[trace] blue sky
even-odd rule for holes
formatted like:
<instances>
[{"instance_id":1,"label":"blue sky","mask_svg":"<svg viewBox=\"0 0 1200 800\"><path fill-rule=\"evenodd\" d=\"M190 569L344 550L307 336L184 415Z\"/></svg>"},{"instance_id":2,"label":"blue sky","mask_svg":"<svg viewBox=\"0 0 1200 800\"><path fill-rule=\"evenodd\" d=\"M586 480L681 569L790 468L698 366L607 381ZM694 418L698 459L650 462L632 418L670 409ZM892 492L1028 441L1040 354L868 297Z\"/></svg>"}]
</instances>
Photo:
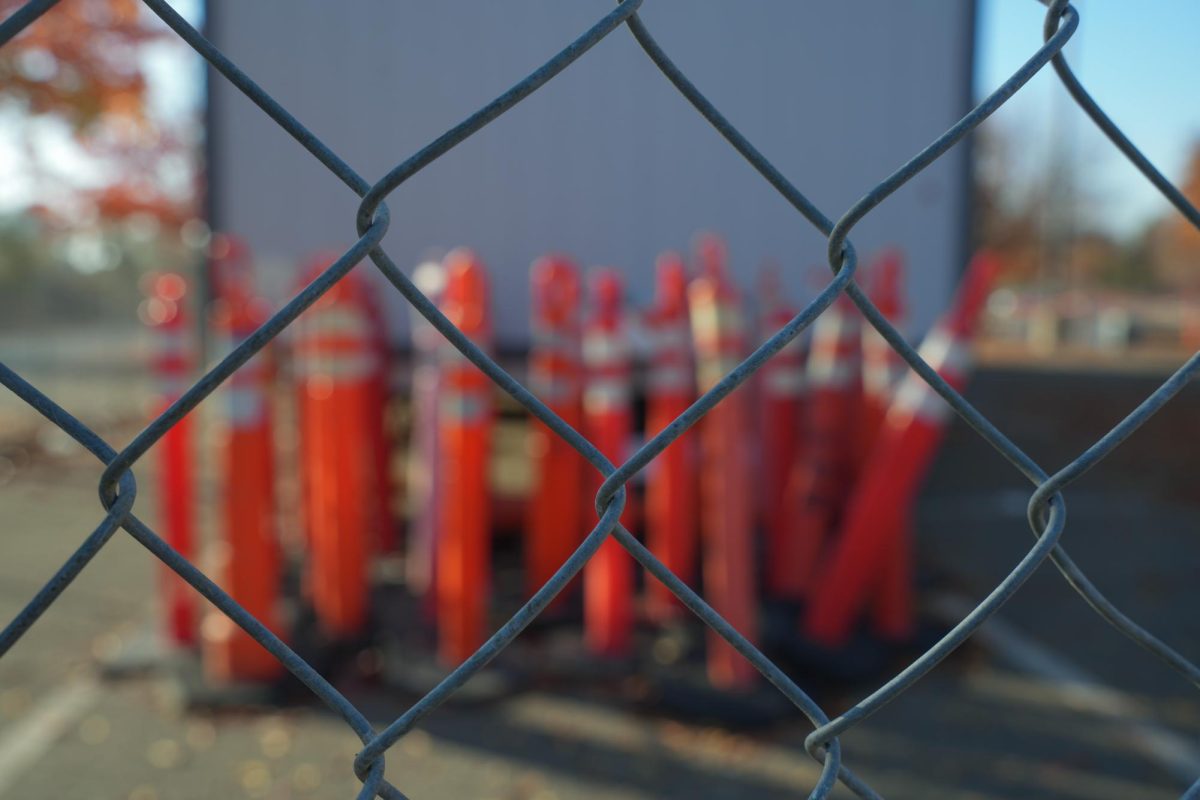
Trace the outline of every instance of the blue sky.
<instances>
[{"instance_id":1,"label":"blue sky","mask_svg":"<svg viewBox=\"0 0 1200 800\"><path fill-rule=\"evenodd\" d=\"M1168 178L1179 180L1191 145L1200 139L1200 107L1197 89L1200 77L1200 3L1195 0L1155 0L1151 2L1117 2L1113 0L1073 0L1080 15L1080 26L1066 48L1067 60L1087 90ZM1052 158L1055 136L1074 154L1078 184L1098 200L1091 215L1104 228L1118 234L1136 231L1150 219L1167 211L1168 206L1075 105L1048 66L987 122L1013 142L1015 181L1028 181ZM976 94L981 97L996 87L1040 46L1043 7L1032 0L979 0Z\"/></svg>"}]
</instances>

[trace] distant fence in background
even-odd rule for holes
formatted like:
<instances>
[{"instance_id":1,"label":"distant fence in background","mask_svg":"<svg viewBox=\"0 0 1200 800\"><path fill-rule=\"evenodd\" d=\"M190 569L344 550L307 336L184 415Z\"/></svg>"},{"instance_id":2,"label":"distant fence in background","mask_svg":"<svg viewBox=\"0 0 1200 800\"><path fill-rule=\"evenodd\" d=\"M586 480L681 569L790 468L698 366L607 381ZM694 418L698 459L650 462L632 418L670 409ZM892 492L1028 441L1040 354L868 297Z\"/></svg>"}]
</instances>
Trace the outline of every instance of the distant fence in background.
<instances>
[{"instance_id":1,"label":"distant fence in background","mask_svg":"<svg viewBox=\"0 0 1200 800\"><path fill-rule=\"evenodd\" d=\"M1200 354L1194 355L1123 420L1063 468L1050 475L986 419L930 367L876 309L854 281L858 260L849 236L855 225L900 187L958 143L1047 64L1052 64L1067 91L1108 137L1190 222L1200 228L1200 214L1144 157L1088 95L1071 72L1060 51L1079 25L1079 14L1063 0L1050 2L1045 19L1043 44L1017 72L962 119L835 220L822 213L727 120L671 61L636 15L644 0L625 0L538 69L372 183L362 177L177 14L165 0L143 0L149 8L360 197L357 242L198 381L119 452L6 365L0 365L0 381L107 465L98 486L106 513L97 527L0 635L0 656L13 646L120 527L125 530L258 641L348 724L364 743L353 765L363 784L358 797L404 798L385 775L385 752L512 642L611 536L796 705L816 727L805 743L809 754L824 766L810 797L827 797L839 780L862 798L879 796L842 762L839 736L904 691L974 633L1047 558L1105 621L1200 687L1200 669L1111 605L1058 544L1067 522L1064 490L1152 416L1200 370ZM532 598L476 651L427 694L381 731L316 671L198 569L172 549L133 513L137 489L132 468L148 449L337 282L367 257L411 305L478 368L583 456L605 477L595 501L600 519L583 543ZM616 466L451 324L392 261L381 244L391 222L385 199L408 179L558 75L604 37L625 26L664 75L714 128L813 226L827 237L832 279L816 298L623 464ZM1034 484L1027 511L1036 543L993 591L931 648L872 694L832 721L808 695L650 553L618 521L626 501L625 485L688 428L696 423L800 333L844 292L901 357L983 438ZM56 6L56 0L31 0L0 24L1 46ZM1183 796L1200 799L1200 779Z\"/></svg>"}]
</instances>

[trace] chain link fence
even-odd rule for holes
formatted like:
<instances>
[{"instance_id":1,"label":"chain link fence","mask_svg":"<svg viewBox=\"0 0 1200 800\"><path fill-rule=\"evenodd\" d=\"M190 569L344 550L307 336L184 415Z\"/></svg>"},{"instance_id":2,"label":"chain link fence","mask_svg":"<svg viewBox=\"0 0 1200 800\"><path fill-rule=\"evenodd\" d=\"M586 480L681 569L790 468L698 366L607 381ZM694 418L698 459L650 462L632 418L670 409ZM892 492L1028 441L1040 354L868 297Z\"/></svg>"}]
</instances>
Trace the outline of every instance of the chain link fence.
<instances>
[{"instance_id":1,"label":"chain link fence","mask_svg":"<svg viewBox=\"0 0 1200 800\"><path fill-rule=\"evenodd\" d=\"M119 528L127 532L257 640L351 727L364 744L352 765L363 786L357 797L404 798L400 776L386 776L385 752L509 645L611 536L782 692L816 727L806 740L807 753L824 766L809 797L826 798L839 782L864 799L880 796L844 763L838 737L910 687L969 637L1049 558L1070 586L1110 625L1200 688L1200 669L1116 608L1072 561L1060 543L1066 524L1065 490L1164 406L1200 369L1200 353L1194 355L1123 420L1071 462L1050 475L933 371L874 307L854 280L858 262L850 235L857 222L972 131L1049 63L1070 95L1120 151L1198 229L1200 214L1103 112L1072 73L1061 51L1080 23L1077 11L1064 0L1047 3L1042 45L1008 80L909 162L874 187L836 220L825 215L740 133L671 60L636 14L643 0L625 0L532 73L372 183L361 176L175 12L165 0L143 2L195 50L361 198L356 221L360 238L353 246L119 451L8 367L0 363L0 382L106 464L98 489L105 514L100 523L0 635L2 657L38 619ZM542 588L471 656L392 723L379 731L331 684L133 513L138 488L132 469L150 447L339 280L368 258L398 292L469 360L606 476L596 498L597 524L574 553ZM449 322L389 257L382 243L391 221L385 199L405 181L554 78L605 37L624 26L663 74L711 125L813 226L827 237L831 281L809 305L623 464L614 465ZM619 524L629 480L806 328L843 291L911 367L972 427L1034 485L1026 510L1035 543L997 586L932 647L882 686L834 719ZM53 8L58 0L31 0L0 24L0 47ZM1200 799L1200 778L1182 796Z\"/></svg>"}]
</instances>

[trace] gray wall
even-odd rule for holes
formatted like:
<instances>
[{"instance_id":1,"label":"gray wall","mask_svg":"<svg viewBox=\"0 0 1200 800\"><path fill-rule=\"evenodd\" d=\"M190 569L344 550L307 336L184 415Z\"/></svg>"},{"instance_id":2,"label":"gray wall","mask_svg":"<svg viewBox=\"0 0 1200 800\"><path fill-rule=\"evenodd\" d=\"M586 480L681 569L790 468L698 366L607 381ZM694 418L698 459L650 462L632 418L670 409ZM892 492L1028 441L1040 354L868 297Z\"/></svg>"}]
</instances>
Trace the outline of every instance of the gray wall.
<instances>
[{"instance_id":1,"label":"gray wall","mask_svg":"<svg viewBox=\"0 0 1200 800\"><path fill-rule=\"evenodd\" d=\"M695 230L710 228L725 234L741 284L749 286L761 260L772 256L785 266L791 296L811 293L808 267L824 263L824 240L715 133L653 66L626 30L617 30L548 85L401 186L389 199L393 222L384 246L407 269L429 250L466 244L476 248L493 272L499 335L505 344L520 344L526 336L528 264L542 252L564 249L586 265L605 264L624 268L637 301L650 297L652 259L661 249L685 247ZM814 202L833 218L939 134L965 112L970 80L972 2L878 0L851 2L652 0L640 15L672 58L731 120ZM528 73L610 9L608 0L406 1L393 0L210 0L210 35L226 53L369 180L373 180ZM292 280L289 264L313 249L352 243L357 197L222 78L211 87L211 199L216 227L245 235L269 267L264 283L279 298ZM963 257L967 152L960 145L862 221L853 237L861 255L895 243L910 256L909 299L918 329L927 325L945 301ZM406 311L397 296L391 313L397 331L405 329Z\"/></svg>"}]
</instances>

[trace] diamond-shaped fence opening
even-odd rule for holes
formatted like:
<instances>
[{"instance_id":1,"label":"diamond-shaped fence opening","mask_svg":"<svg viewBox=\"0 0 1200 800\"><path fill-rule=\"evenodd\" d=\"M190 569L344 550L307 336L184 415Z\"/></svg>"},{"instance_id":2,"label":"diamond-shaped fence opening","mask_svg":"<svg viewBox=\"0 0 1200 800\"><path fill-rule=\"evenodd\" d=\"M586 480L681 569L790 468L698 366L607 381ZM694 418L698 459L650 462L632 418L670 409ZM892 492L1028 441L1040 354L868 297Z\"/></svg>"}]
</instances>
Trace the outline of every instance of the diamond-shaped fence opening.
<instances>
[{"instance_id":1,"label":"diamond-shaped fence opening","mask_svg":"<svg viewBox=\"0 0 1200 800\"><path fill-rule=\"evenodd\" d=\"M871 304L854 280L858 262L850 236L855 225L901 186L953 147L1049 63L1068 92L1100 129L1191 223L1200 228L1200 213L1145 158L1088 95L1060 53L1078 26L1079 14L1063 0L1048 3L1042 46L1003 84L924 150L875 186L835 221L818 209L737 130L671 60L636 14L643 0L624 0L539 68L372 183L360 175L177 14L165 0L143 2L221 74L363 199L357 215L358 241L118 452L9 367L0 365L0 382L107 465L98 487L105 512L94 530L0 635L2 657L121 527L259 642L352 728L364 744L353 766L363 783L359 797L404 797L385 774L384 753L516 638L610 536L614 538L655 578L667 586L700 619L725 639L810 719L815 728L805 743L811 756L824 764L819 781L809 796L825 798L839 781L861 797L879 796L842 762L838 737L911 686L979 628L1048 557L1070 585L1108 623L1200 687L1200 669L1115 608L1069 558L1059 542L1066 524L1064 490L1166 404L1200 370L1200 354L1193 356L1122 421L1066 466L1049 475L934 371ZM485 374L606 476L597 496L597 525L554 576L470 657L381 732L330 683L136 516L136 488L132 468L152 445L340 279L367 258L425 319ZM755 170L789 202L804 219L827 237L831 281L808 306L622 464L613 464L450 323L390 259L383 244L390 220L385 199L408 179L558 75L602 39L622 28L629 32L665 77ZM1033 546L996 587L933 646L885 684L832 721L805 692L651 554L618 522L628 482L801 332L843 292L897 352L983 439L1032 482L1028 516L1035 537ZM57 0L32 0L0 23L1 46L55 7ZM1200 780L1184 796L1200 797Z\"/></svg>"}]
</instances>

